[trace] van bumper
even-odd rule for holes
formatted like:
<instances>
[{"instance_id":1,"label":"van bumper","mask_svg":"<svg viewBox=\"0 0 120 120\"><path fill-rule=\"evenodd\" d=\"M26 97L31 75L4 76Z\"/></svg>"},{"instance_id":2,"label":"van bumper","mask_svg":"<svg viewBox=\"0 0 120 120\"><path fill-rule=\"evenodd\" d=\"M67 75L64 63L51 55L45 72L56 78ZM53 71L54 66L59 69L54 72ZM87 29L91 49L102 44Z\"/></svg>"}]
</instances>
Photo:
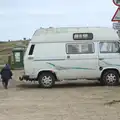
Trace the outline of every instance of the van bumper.
<instances>
[{"instance_id":1,"label":"van bumper","mask_svg":"<svg viewBox=\"0 0 120 120\"><path fill-rule=\"evenodd\" d=\"M34 81L38 80L34 78L30 78L30 76L28 75L21 75L23 76L19 77L19 80L22 81L24 80L29 81Z\"/></svg>"},{"instance_id":2,"label":"van bumper","mask_svg":"<svg viewBox=\"0 0 120 120\"><path fill-rule=\"evenodd\" d=\"M20 77L19 78L20 81L26 80L30 80L30 79L28 75L24 75Z\"/></svg>"}]
</instances>

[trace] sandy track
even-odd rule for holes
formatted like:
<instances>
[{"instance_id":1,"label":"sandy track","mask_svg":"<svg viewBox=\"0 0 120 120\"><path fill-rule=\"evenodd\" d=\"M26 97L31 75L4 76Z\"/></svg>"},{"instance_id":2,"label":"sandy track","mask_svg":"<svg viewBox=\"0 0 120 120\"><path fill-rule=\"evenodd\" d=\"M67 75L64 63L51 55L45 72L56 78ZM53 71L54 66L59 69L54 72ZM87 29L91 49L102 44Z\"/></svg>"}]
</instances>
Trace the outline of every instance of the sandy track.
<instances>
[{"instance_id":1,"label":"sandy track","mask_svg":"<svg viewBox=\"0 0 120 120\"><path fill-rule=\"evenodd\" d=\"M120 106L119 102L114 102L109 104L105 104L112 101L113 100L120 100L120 96L119 91L120 91L120 87L100 87L98 83L90 81L89 83L87 82L73 82L58 84L53 88L51 89L45 89L39 88L37 84L26 82L19 82L18 80L18 76L23 72L21 71L14 71L14 75L13 80L10 81L9 89L8 90L4 90L1 84L0 87L0 120L81 120L114 120L112 119L117 120L120 118Z\"/></svg>"}]
</instances>

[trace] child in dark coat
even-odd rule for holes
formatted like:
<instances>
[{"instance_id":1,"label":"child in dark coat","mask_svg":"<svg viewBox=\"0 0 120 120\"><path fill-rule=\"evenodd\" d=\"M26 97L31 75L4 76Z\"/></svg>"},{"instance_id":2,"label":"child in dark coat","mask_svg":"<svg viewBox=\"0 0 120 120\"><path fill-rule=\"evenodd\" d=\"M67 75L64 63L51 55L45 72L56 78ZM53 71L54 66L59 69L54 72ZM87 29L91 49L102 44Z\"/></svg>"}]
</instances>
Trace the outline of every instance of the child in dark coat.
<instances>
[{"instance_id":1,"label":"child in dark coat","mask_svg":"<svg viewBox=\"0 0 120 120\"><path fill-rule=\"evenodd\" d=\"M9 65L7 63L5 66L1 71L1 76L3 85L6 90L7 88L9 80L12 78L12 74L13 75Z\"/></svg>"}]
</instances>

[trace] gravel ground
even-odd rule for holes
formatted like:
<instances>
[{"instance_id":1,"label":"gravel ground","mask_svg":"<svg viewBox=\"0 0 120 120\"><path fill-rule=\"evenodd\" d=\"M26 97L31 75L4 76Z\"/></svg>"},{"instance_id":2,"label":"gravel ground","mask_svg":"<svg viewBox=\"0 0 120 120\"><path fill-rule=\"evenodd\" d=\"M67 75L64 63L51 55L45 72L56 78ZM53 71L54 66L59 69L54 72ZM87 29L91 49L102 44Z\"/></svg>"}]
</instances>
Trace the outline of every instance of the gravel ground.
<instances>
[{"instance_id":1,"label":"gravel ground","mask_svg":"<svg viewBox=\"0 0 120 120\"><path fill-rule=\"evenodd\" d=\"M18 76L23 72L21 71L14 71L14 76L12 81L11 79L8 90L3 89L2 85L0 83L0 120L81 120L116 120L120 119L120 103L119 105L120 96L119 92L120 90L120 86L114 87L102 87L95 81L83 81L67 82L57 83L54 88L50 89L47 89L39 88L37 83L23 82L18 81Z\"/></svg>"}]
</instances>

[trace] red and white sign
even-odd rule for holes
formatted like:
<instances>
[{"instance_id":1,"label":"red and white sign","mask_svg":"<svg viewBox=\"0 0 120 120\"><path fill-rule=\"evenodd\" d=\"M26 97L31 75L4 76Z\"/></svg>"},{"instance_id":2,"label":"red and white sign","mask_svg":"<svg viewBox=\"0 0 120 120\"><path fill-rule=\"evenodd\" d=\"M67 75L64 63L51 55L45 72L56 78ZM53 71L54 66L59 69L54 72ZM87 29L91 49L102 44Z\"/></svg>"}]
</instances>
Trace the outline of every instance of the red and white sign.
<instances>
[{"instance_id":1,"label":"red and white sign","mask_svg":"<svg viewBox=\"0 0 120 120\"><path fill-rule=\"evenodd\" d=\"M116 22L120 22L120 8L118 8L113 17L111 21Z\"/></svg>"},{"instance_id":2,"label":"red and white sign","mask_svg":"<svg viewBox=\"0 0 120 120\"><path fill-rule=\"evenodd\" d=\"M116 6L120 6L120 0L113 0L113 2Z\"/></svg>"}]
</instances>

